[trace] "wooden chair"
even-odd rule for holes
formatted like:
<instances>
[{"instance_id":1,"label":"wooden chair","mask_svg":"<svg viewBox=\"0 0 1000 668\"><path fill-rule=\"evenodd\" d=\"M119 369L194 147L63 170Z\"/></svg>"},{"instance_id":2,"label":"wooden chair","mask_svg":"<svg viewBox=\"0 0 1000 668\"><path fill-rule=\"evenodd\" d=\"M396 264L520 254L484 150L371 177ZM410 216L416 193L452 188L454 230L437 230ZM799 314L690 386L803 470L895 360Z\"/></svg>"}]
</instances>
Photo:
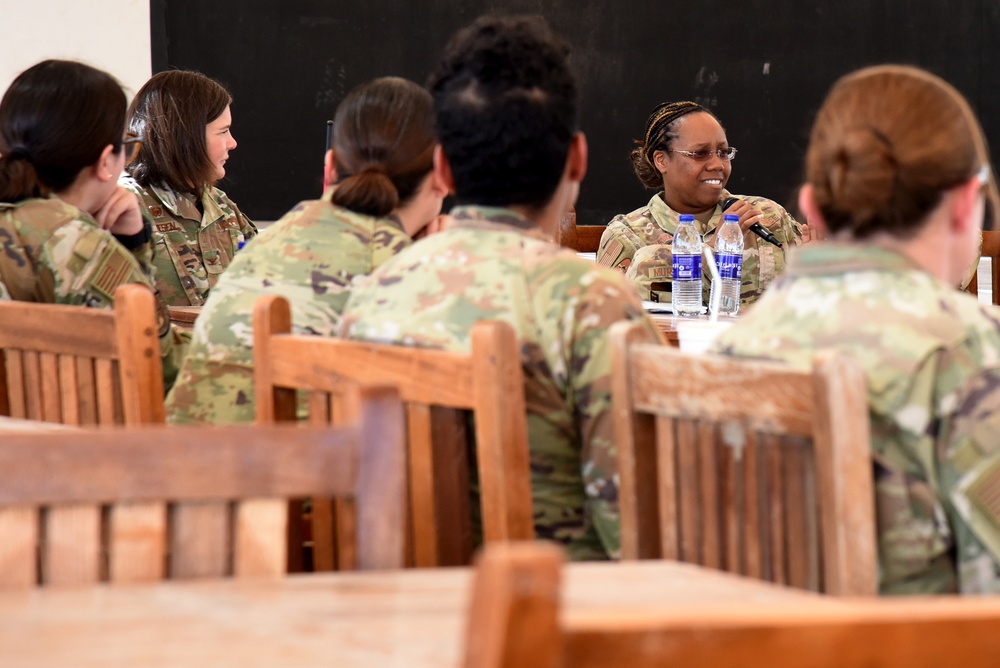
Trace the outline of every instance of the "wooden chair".
<instances>
[{"instance_id":1,"label":"wooden chair","mask_svg":"<svg viewBox=\"0 0 1000 668\"><path fill-rule=\"evenodd\" d=\"M371 382L397 387L406 407L408 473L413 562L417 567L468 564L473 552L468 455L467 410L473 414L484 542L534 539L523 376L518 344L512 328L502 322L478 322L471 330L472 352L468 354L292 334L289 303L282 297L271 296L258 299L254 314L255 378L258 424L296 420L296 389L308 393L309 421L316 425L338 420L336 398L346 383ZM332 569L336 559L333 527L341 524L335 507L313 498L313 560L316 570Z\"/></svg>"},{"instance_id":2,"label":"wooden chair","mask_svg":"<svg viewBox=\"0 0 1000 668\"><path fill-rule=\"evenodd\" d=\"M940 666L993 667L1000 652L1000 600L995 597L879 598L840 599L834 604L817 599L817 605L761 603L744 601L681 607L665 601L663 608L588 610L561 612L561 575L565 554L553 544L514 544L488 546L477 565L464 650L464 668L587 668L683 666L689 668L732 666L768 666L778 668L936 668Z\"/></svg>"},{"instance_id":3,"label":"wooden chair","mask_svg":"<svg viewBox=\"0 0 1000 668\"><path fill-rule=\"evenodd\" d=\"M163 381L154 296L145 286L134 284L120 286L115 292L115 310L15 301L0 301L0 414L29 419L75 425L148 424L165 422Z\"/></svg>"},{"instance_id":4,"label":"wooden chair","mask_svg":"<svg viewBox=\"0 0 1000 668\"><path fill-rule=\"evenodd\" d=\"M819 355L811 372L795 370L786 365L709 355L691 356L665 346L650 345L643 328L625 322L612 328L612 389L616 440L619 450L622 559L657 558L677 559L780 583L842 595L869 595L877 593L876 538L866 385L860 369L845 356Z\"/></svg>"},{"instance_id":5,"label":"wooden chair","mask_svg":"<svg viewBox=\"0 0 1000 668\"><path fill-rule=\"evenodd\" d=\"M606 228L602 225L594 225L578 226L575 207L571 207L560 221L559 238L559 244L564 247L571 248L579 252L592 252L596 253L599 248L601 237Z\"/></svg>"},{"instance_id":6,"label":"wooden chair","mask_svg":"<svg viewBox=\"0 0 1000 668\"><path fill-rule=\"evenodd\" d=\"M9 434L0 443L0 588L29 588L39 584L68 585L149 581L166 577L277 576L285 573L287 498L304 495L345 495L356 500L358 530L353 545L354 565L364 569L403 567L405 526L405 468L401 403L394 388L367 388L358 403L360 419L350 426L317 428L293 425L222 427L149 427ZM219 509L227 512L202 514L179 510Z\"/></svg>"},{"instance_id":7,"label":"wooden chair","mask_svg":"<svg viewBox=\"0 0 1000 668\"><path fill-rule=\"evenodd\" d=\"M992 296L992 303L995 305L1000 305L1000 231L991 231L983 230L982 235L981 257L991 259ZM968 287L968 291L972 294L978 296L978 281L977 274L974 274L972 279Z\"/></svg>"}]
</instances>

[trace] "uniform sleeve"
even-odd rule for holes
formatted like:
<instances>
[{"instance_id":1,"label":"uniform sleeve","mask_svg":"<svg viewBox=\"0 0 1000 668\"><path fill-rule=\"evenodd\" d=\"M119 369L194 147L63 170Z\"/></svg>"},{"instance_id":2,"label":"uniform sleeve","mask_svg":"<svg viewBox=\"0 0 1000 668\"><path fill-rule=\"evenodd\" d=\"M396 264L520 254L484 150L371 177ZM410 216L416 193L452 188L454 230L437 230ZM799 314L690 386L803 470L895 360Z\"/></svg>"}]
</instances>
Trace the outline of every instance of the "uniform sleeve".
<instances>
[{"instance_id":1,"label":"uniform sleeve","mask_svg":"<svg viewBox=\"0 0 1000 668\"><path fill-rule=\"evenodd\" d=\"M39 267L39 283L45 300L54 303L113 309L115 291L120 285L134 283L145 285L156 295L158 330L163 368L165 391L172 385L180 365L183 352L183 338L172 327L165 305L154 289L152 281L140 265L136 257L109 233L99 228L76 221L62 226L52 235L42 252Z\"/></svg>"},{"instance_id":2,"label":"uniform sleeve","mask_svg":"<svg viewBox=\"0 0 1000 668\"><path fill-rule=\"evenodd\" d=\"M571 340L564 342L571 353L573 373L571 379L575 417L582 440L581 472L585 487L588 512L606 552L614 558L620 557L620 521L618 501L618 469L611 406L611 350L608 332L612 324L621 320L642 321L656 340L662 340L655 326L645 313L633 290L620 276L604 271L589 273L581 283L584 287L575 309Z\"/></svg>"},{"instance_id":3,"label":"uniform sleeve","mask_svg":"<svg viewBox=\"0 0 1000 668\"><path fill-rule=\"evenodd\" d=\"M623 273L628 269L637 249L645 245L640 237L631 229L623 215L618 215L607 226L601 238L596 260L597 264L601 266L618 269Z\"/></svg>"},{"instance_id":4,"label":"uniform sleeve","mask_svg":"<svg viewBox=\"0 0 1000 668\"><path fill-rule=\"evenodd\" d=\"M1000 369L992 368L980 372L964 385L958 396L955 412L941 423L942 441L946 446L936 449L937 476L941 487L940 492L948 508L954 534L958 568L959 588L962 593L1000 593L1000 469L1000 449L997 436L1000 431Z\"/></svg>"}]
</instances>

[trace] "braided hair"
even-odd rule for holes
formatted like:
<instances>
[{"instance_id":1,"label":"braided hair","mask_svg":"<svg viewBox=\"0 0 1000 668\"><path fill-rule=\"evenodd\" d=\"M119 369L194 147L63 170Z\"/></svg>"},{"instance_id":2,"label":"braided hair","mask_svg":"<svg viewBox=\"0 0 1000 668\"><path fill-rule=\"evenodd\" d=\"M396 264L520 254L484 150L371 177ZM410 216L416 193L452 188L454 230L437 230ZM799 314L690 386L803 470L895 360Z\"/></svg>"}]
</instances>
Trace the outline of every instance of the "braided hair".
<instances>
[{"instance_id":1,"label":"braided hair","mask_svg":"<svg viewBox=\"0 0 1000 668\"><path fill-rule=\"evenodd\" d=\"M630 156L635 174L642 184L648 188L659 191L663 186L662 176L653 161L653 154L658 150L668 150L672 141L677 138L675 125L677 120L691 113L703 112L715 117L708 109L694 102L688 101L660 103L652 112L646 122L643 139L634 141L636 147L631 151Z\"/></svg>"}]
</instances>

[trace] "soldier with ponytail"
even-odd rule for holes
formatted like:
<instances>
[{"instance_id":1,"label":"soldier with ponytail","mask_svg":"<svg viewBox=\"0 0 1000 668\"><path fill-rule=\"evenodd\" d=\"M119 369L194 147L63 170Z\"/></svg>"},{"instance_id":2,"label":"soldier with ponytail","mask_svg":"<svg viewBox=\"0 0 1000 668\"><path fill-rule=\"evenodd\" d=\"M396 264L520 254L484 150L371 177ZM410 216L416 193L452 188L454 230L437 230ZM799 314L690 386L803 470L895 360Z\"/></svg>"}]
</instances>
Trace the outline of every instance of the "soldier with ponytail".
<instances>
[{"instance_id":1,"label":"soldier with ponytail","mask_svg":"<svg viewBox=\"0 0 1000 668\"><path fill-rule=\"evenodd\" d=\"M992 593L1000 592L1000 511L994 491L1000 488L1000 319L995 308L956 288L975 259L987 201L994 229L999 208L986 139L967 101L949 84L924 70L903 66L878 66L847 75L835 84L815 119L806 158L806 181L799 202L811 226L826 228L828 241L799 249L786 271L746 316L716 342L718 350L733 355L780 360L808 369L818 349L835 349L853 357L864 370L867 382L878 541L880 591L887 594Z\"/></svg>"},{"instance_id":2,"label":"soldier with ponytail","mask_svg":"<svg viewBox=\"0 0 1000 668\"><path fill-rule=\"evenodd\" d=\"M371 271L405 247L437 219L447 189L431 172L436 139L431 95L417 84L392 76L365 83L348 94L335 113L332 147L325 157L324 179L328 189L320 200L303 202L255 238L239 253L213 289L199 317L191 347L177 385L167 399L168 420L178 423L252 423L255 410L252 363L252 308L259 295L280 294L291 300L293 327L303 333L335 335L353 281Z\"/></svg>"},{"instance_id":3,"label":"soldier with ponytail","mask_svg":"<svg viewBox=\"0 0 1000 668\"><path fill-rule=\"evenodd\" d=\"M125 134L126 97L120 85L111 75L79 62L48 59L26 70L15 79L0 101L0 298L112 309L116 287L125 283L140 283L153 289L151 231L143 217L136 197L115 183L125 164L138 148L136 139ZM166 385L176 376L180 347L160 299L160 339Z\"/></svg>"}]
</instances>

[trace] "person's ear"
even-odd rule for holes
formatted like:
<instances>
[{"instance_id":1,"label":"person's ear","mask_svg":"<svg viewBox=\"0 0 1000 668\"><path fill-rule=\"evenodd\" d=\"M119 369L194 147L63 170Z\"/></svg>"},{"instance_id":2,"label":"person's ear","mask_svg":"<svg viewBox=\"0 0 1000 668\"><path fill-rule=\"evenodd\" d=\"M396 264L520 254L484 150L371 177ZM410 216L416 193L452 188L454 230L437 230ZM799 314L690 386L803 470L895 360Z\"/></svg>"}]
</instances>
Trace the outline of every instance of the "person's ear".
<instances>
[{"instance_id":1,"label":"person's ear","mask_svg":"<svg viewBox=\"0 0 1000 668\"><path fill-rule=\"evenodd\" d=\"M968 230L970 226L980 227L982 222L982 208L978 207L979 199L983 185L978 176L974 176L966 182L954 187L951 191L950 217L952 229L960 233Z\"/></svg>"},{"instance_id":2,"label":"person's ear","mask_svg":"<svg viewBox=\"0 0 1000 668\"><path fill-rule=\"evenodd\" d=\"M829 231L817 204L815 198L815 193L813 187L809 184L805 184L800 188L798 200L799 207L805 216L806 220L806 224L815 229L820 238L828 236Z\"/></svg>"},{"instance_id":3,"label":"person's ear","mask_svg":"<svg viewBox=\"0 0 1000 668\"><path fill-rule=\"evenodd\" d=\"M667 158L667 152L662 150L657 150L653 152L653 166L662 174L666 172L668 167Z\"/></svg>"},{"instance_id":4,"label":"person's ear","mask_svg":"<svg viewBox=\"0 0 1000 668\"><path fill-rule=\"evenodd\" d=\"M587 173L588 163L588 147L585 135L581 132L577 132L573 137L570 145L567 160L567 175L570 181L577 183L582 182Z\"/></svg>"},{"instance_id":5,"label":"person's ear","mask_svg":"<svg viewBox=\"0 0 1000 668\"><path fill-rule=\"evenodd\" d=\"M333 149L328 149L324 156L324 169L323 176L324 188L328 188L334 185L337 180L337 174L335 164Z\"/></svg>"},{"instance_id":6,"label":"person's ear","mask_svg":"<svg viewBox=\"0 0 1000 668\"><path fill-rule=\"evenodd\" d=\"M113 146L109 144L102 151L98 159L93 165L94 173L97 179L102 182L106 182L112 180L117 180L117 176L121 171L115 163L118 157L113 150Z\"/></svg>"},{"instance_id":7,"label":"person's ear","mask_svg":"<svg viewBox=\"0 0 1000 668\"><path fill-rule=\"evenodd\" d=\"M433 179L438 183L445 188L446 194L455 194L455 187L453 175L449 162L443 151L442 146L438 145L434 148L433 159Z\"/></svg>"}]
</instances>

